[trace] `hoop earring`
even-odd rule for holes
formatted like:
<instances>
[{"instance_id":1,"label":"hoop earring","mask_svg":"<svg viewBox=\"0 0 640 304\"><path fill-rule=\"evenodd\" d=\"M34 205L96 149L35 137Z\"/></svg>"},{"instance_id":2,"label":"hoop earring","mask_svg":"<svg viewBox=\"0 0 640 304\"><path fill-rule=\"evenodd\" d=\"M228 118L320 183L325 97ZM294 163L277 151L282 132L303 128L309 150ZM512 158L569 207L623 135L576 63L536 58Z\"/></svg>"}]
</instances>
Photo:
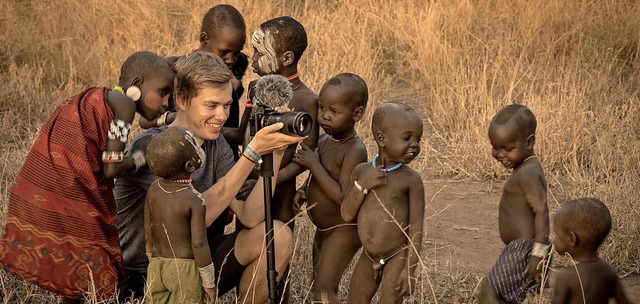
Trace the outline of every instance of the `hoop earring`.
<instances>
[{"instance_id":1,"label":"hoop earring","mask_svg":"<svg viewBox=\"0 0 640 304\"><path fill-rule=\"evenodd\" d=\"M133 86L128 87L126 91L126 96L133 100L135 102L139 100L141 96L141 92L139 88L137 86L131 85Z\"/></svg>"}]
</instances>

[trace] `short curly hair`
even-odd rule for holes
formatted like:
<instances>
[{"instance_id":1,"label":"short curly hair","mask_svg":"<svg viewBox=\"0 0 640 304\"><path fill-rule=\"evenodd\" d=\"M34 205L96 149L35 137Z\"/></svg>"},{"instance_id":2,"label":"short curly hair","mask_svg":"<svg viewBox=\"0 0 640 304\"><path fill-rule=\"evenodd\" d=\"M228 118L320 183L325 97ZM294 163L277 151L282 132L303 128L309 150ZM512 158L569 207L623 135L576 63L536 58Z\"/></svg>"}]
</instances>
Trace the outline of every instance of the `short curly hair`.
<instances>
[{"instance_id":1,"label":"short curly hair","mask_svg":"<svg viewBox=\"0 0 640 304\"><path fill-rule=\"evenodd\" d=\"M499 125L503 125L513 121L516 125L518 127L518 131L521 136L527 137L530 135L535 135L537 124L536 118L530 109L523 105L517 104L512 104L502 108L493 118L491 122Z\"/></svg>"},{"instance_id":2,"label":"short curly hair","mask_svg":"<svg viewBox=\"0 0 640 304\"><path fill-rule=\"evenodd\" d=\"M302 56L308 45L307 34L302 24L290 16L281 16L283 17L274 18L266 21L259 26L265 32L269 31L274 39L274 48L277 54L281 54L287 51L292 51L295 57L293 61L297 62Z\"/></svg>"},{"instance_id":3,"label":"short curly hair","mask_svg":"<svg viewBox=\"0 0 640 304\"><path fill-rule=\"evenodd\" d=\"M192 160L193 150L196 149L188 139L190 135L185 127L170 127L160 133L152 137L146 149L147 164L150 170L158 176L162 178L167 178L175 176L181 173L191 173L186 171L185 165L188 161Z\"/></svg>"},{"instance_id":4,"label":"short curly hair","mask_svg":"<svg viewBox=\"0 0 640 304\"><path fill-rule=\"evenodd\" d=\"M593 248L597 248L606 238L609 233L612 226L612 219L608 208L603 202L595 198L578 198L580 199L571 200L561 205L561 210L567 211L568 217L568 221L567 225L570 230L577 234L581 241L590 243Z\"/></svg>"},{"instance_id":5,"label":"short curly hair","mask_svg":"<svg viewBox=\"0 0 640 304\"><path fill-rule=\"evenodd\" d=\"M217 30L224 27L232 27L241 30L244 34L246 31L246 25L244 19L239 11L231 5L227 4L220 4L209 9L203 18L201 26L201 32L205 32L211 35Z\"/></svg>"}]
</instances>

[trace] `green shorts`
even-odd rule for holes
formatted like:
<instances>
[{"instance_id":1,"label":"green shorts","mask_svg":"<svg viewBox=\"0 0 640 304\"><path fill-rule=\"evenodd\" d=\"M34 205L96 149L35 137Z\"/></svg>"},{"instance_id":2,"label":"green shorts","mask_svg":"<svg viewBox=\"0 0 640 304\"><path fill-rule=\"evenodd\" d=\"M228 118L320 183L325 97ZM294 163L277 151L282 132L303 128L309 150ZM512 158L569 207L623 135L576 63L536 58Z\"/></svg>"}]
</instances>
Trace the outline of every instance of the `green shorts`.
<instances>
[{"instance_id":1,"label":"green shorts","mask_svg":"<svg viewBox=\"0 0 640 304\"><path fill-rule=\"evenodd\" d=\"M148 267L147 285L152 299L152 303L204 303L204 292L202 286L202 282L195 259L165 258L155 257L150 259Z\"/></svg>"}]
</instances>

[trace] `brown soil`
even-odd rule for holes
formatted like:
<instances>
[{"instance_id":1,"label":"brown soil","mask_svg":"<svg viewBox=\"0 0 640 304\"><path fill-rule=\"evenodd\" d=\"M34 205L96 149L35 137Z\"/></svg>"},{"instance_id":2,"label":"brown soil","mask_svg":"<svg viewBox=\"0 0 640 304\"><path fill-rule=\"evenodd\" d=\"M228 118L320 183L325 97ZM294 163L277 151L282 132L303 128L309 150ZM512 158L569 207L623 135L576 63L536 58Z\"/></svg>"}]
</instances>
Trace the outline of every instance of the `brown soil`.
<instances>
[{"instance_id":1,"label":"brown soil","mask_svg":"<svg viewBox=\"0 0 640 304\"><path fill-rule=\"evenodd\" d=\"M502 184L497 184L463 181L428 179L426 183L426 222L427 231L425 239L425 251L428 259L436 262L437 267L443 267L448 271L464 271L474 273L480 276L489 271L498 256L504 245L499 237L498 228L498 205ZM632 276L623 279L627 295L631 300L640 299L640 276Z\"/></svg>"}]
</instances>

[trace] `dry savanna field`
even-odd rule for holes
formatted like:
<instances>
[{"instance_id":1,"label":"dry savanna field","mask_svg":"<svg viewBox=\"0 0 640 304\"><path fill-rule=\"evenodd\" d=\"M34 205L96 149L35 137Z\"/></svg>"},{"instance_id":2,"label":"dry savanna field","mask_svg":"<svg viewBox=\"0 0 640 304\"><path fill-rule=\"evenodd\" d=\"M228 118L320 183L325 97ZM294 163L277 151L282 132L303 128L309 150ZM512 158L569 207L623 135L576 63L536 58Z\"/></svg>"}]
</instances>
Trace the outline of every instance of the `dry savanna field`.
<instances>
[{"instance_id":1,"label":"dry savanna field","mask_svg":"<svg viewBox=\"0 0 640 304\"><path fill-rule=\"evenodd\" d=\"M549 205L552 212L568 198L596 196L609 205L614 221L613 228L600 253L616 267L621 277L640 273L640 60L640 3L633 1L601 0L597 1L419 0L286 0L230 1L245 17L249 35L263 20L289 14L303 23L309 36L309 47L301 61L301 78L316 92L325 80L342 71L360 74L369 84L370 100L365 119L358 126L359 135L370 145L369 155L375 154L369 127L373 107L386 101L403 101L418 111L426 124L421 156L410 165L422 172L428 191L422 264L415 292L408 303L474 303L480 278L497 257L500 246L495 225L487 227L491 234L460 239L462 244L441 249L435 239L440 232L470 231L497 218L497 199L507 172L492 158L486 133L490 119L501 107L514 102L528 105L538 118L536 150L545 169L549 185ZM153 0L123 1L70 0L50 1L0 0L0 97L0 222L4 222L10 188L40 126L59 102L89 86L115 86L122 61L134 51L147 50L163 55L183 54L197 48L201 17L217 1ZM290 280L292 303L308 302L311 283L311 249L312 225L304 215L297 219L296 240ZM0 303L56 303L58 298L4 272L0 273ZM457 220L444 218L447 208L455 209L456 201L446 202L445 191L454 187L460 198L473 201L471 189L486 189L488 201L478 202L478 215L468 213L458 228L438 230L445 222ZM456 263L451 252L462 254L484 243L496 244L486 265L467 267ZM345 300L350 271L346 273L340 287L340 297ZM548 292L528 298L530 303L544 303ZM244 81L257 78L248 70ZM253 53L248 40L245 53ZM229 295L222 301L234 302ZM556 258L557 265L567 262Z\"/></svg>"}]
</instances>

